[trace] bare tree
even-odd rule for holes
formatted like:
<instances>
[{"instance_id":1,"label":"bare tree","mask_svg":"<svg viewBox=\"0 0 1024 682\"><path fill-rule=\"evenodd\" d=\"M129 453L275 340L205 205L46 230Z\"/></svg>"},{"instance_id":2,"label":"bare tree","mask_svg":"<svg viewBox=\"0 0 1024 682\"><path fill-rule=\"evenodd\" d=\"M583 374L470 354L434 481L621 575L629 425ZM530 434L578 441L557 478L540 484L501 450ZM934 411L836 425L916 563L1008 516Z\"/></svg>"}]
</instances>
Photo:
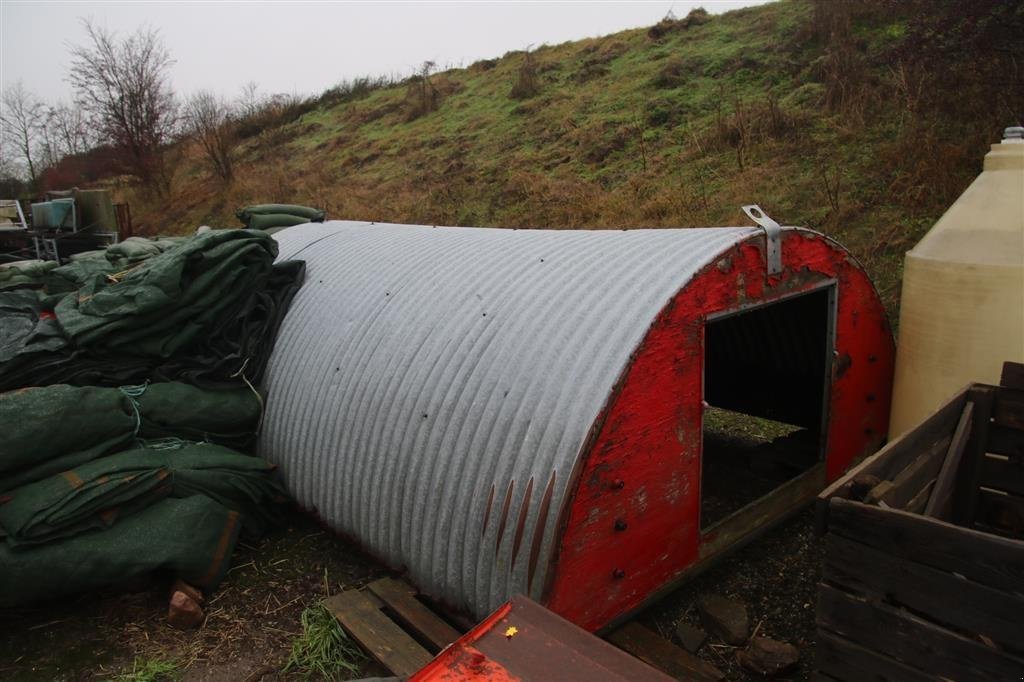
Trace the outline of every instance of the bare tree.
<instances>
[{"instance_id":1,"label":"bare tree","mask_svg":"<svg viewBox=\"0 0 1024 682\"><path fill-rule=\"evenodd\" d=\"M5 147L10 146L14 148L26 166L31 184L35 185L37 178L38 147L43 126L45 113L44 104L32 93L25 89L22 82L18 82L3 91L0 101L0 121L2 125L3 142Z\"/></svg>"},{"instance_id":2,"label":"bare tree","mask_svg":"<svg viewBox=\"0 0 1024 682\"><path fill-rule=\"evenodd\" d=\"M51 129L51 134L62 156L82 154L95 145L96 137L89 124L88 118L84 115L81 107L69 106L63 102L58 102L56 106L50 108L47 117L47 127Z\"/></svg>"},{"instance_id":3,"label":"bare tree","mask_svg":"<svg viewBox=\"0 0 1024 682\"><path fill-rule=\"evenodd\" d=\"M230 182L232 178L231 152L236 140L234 128L235 124L228 105L223 99L208 91L199 91L190 97L184 106L184 120L187 132L196 138L202 147L214 171L226 182Z\"/></svg>"},{"instance_id":4,"label":"bare tree","mask_svg":"<svg viewBox=\"0 0 1024 682\"><path fill-rule=\"evenodd\" d=\"M105 137L125 154L133 173L148 187L162 194L169 188L161 151L174 131L176 108L173 94L168 81L168 71L173 62L157 31L143 27L123 39L86 19L84 26L89 38L88 45L73 46L69 80L76 91L78 103L98 121Z\"/></svg>"}]
</instances>

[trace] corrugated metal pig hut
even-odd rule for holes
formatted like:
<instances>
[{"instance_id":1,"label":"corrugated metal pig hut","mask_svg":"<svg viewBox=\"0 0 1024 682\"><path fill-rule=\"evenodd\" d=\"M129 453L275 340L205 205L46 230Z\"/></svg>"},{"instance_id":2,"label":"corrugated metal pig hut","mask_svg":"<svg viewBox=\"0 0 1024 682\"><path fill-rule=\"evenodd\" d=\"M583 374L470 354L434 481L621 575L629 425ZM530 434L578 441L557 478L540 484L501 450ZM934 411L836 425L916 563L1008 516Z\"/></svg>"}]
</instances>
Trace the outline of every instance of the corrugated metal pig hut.
<instances>
[{"instance_id":1,"label":"corrugated metal pig hut","mask_svg":"<svg viewBox=\"0 0 1024 682\"><path fill-rule=\"evenodd\" d=\"M814 496L856 458L876 450L886 433L894 347L883 308L863 269L841 246L813 231L779 226L611 231L478 229L326 221L279 232L281 258L306 260L307 278L284 322L266 375L267 409L260 445L263 455L278 463L292 494L335 528L408 577L423 593L480 618L515 593L525 593L584 628L601 629Z\"/></svg>"}]
</instances>

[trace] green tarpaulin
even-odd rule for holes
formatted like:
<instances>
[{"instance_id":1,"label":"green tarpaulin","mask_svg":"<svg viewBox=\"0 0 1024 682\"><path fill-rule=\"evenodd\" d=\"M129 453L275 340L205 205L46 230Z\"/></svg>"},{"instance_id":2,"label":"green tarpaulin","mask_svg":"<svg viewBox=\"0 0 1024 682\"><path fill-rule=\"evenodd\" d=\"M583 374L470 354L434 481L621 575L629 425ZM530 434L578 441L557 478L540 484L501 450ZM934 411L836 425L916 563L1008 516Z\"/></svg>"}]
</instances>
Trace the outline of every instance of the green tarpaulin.
<instances>
[{"instance_id":1,"label":"green tarpaulin","mask_svg":"<svg viewBox=\"0 0 1024 682\"><path fill-rule=\"evenodd\" d=\"M106 259L83 259L51 272L45 294L25 290L0 292L0 314L5 320L0 332L0 390L58 383L116 385L152 380L184 380L209 386L241 383L240 369L250 382L256 383L269 355L278 326L296 290L301 286L304 269L302 262L273 263L277 250L276 242L266 233L246 230L220 230L193 236L168 250L117 273L110 272L111 264Z\"/></svg>"},{"instance_id":2,"label":"green tarpaulin","mask_svg":"<svg viewBox=\"0 0 1024 682\"><path fill-rule=\"evenodd\" d=\"M104 455L133 447L138 439L158 439L172 437L193 440L205 440L240 448L249 444L258 424L262 406L255 393L246 386L224 390L206 390L176 381L126 389L57 385L0 393L0 477L0 492L67 470Z\"/></svg>"},{"instance_id":3,"label":"green tarpaulin","mask_svg":"<svg viewBox=\"0 0 1024 682\"><path fill-rule=\"evenodd\" d=\"M204 495L241 514L244 522L255 535L261 534L272 517L273 507L286 499L285 493L272 477L273 465L259 458L243 455L217 445L206 443L184 443L177 447L145 448L134 449L103 457L62 473L8 492L0 509L0 524L10 547L47 542L76 535L86 530L108 527L167 496L182 497Z\"/></svg>"},{"instance_id":4,"label":"green tarpaulin","mask_svg":"<svg viewBox=\"0 0 1024 682\"><path fill-rule=\"evenodd\" d=\"M86 532L59 542L16 548L0 542L0 607L4 608L126 582L159 570L204 589L211 589L217 585L227 571L241 525L241 515L210 498L198 495L181 499L166 498L120 521L108 528Z\"/></svg>"}]
</instances>

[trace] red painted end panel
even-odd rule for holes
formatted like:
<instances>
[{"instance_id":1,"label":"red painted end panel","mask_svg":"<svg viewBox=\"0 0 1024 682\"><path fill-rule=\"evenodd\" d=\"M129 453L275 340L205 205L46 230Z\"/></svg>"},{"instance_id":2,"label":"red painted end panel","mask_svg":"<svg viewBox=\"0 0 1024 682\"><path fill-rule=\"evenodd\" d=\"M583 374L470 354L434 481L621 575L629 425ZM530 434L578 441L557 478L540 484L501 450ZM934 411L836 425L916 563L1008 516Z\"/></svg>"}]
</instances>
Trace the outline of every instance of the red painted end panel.
<instances>
[{"instance_id":1,"label":"red painted end panel","mask_svg":"<svg viewBox=\"0 0 1024 682\"><path fill-rule=\"evenodd\" d=\"M662 311L640 346L588 452L584 454L576 490L563 517L564 530L544 603L552 610L584 628L595 630L630 610L693 564L699 556L699 501L702 419L703 335L705 318L710 314L810 290L828 279L837 280L836 351L831 388L826 463L827 479L834 480L856 458L877 449L887 429L894 353L891 331L874 288L858 264L841 248L818 234L788 230L783 233L783 273L766 281L762 238L756 236L727 252L692 280Z\"/></svg>"}]
</instances>

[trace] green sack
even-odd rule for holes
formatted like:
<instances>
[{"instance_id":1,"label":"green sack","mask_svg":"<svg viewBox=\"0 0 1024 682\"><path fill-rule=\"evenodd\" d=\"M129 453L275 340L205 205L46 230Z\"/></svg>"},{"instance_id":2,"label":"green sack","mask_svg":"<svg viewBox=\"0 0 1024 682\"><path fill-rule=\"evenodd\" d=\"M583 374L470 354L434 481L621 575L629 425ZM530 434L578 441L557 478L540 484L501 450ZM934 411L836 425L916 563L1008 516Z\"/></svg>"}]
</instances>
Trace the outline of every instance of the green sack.
<instances>
[{"instance_id":1,"label":"green sack","mask_svg":"<svg viewBox=\"0 0 1024 682\"><path fill-rule=\"evenodd\" d=\"M44 283L48 272L58 267L58 263L54 261L32 260L25 260L9 263L0 264L0 289L10 289L18 287L41 287Z\"/></svg>"},{"instance_id":2,"label":"green sack","mask_svg":"<svg viewBox=\"0 0 1024 682\"><path fill-rule=\"evenodd\" d=\"M7 543L0 543L0 608L49 599L124 582L160 570L200 588L213 589L226 574L241 525L240 515L206 496L194 496L181 499L166 498L108 528L88 532L54 543L13 548Z\"/></svg>"},{"instance_id":3,"label":"green sack","mask_svg":"<svg viewBox=\"0 0 1024 682\"><path fill-rule=\"evenodd\" d=\"M325 212L320 209L298 205L282 204L260 204L245 207L236 211L236 217L244 224L248 226L252 217L257 215L278 214L285 214L305 218L312 222L323 222L326 216Z\"/></svg>"},{"instance_id":4,"label":"green sack","mask_svg":"<svg viewBox=\"0 0 1024 682\"><path fill-rule=\"evenodd\" d=\"M167 496L182 497L204 495L241 514L248 534L258 537L276 518L276 505L286 500L286 495L274 476L274 464L209 443L187 443L176 447L134 449L103 457L76 468L11 491L0 501L0 524L11 547L55 541L95 528L108 527Z\"/></svg>"},{"instance_id":5,"label":"green sack","mask_svg":"<svg viewBox=\"0 0 1024 682\"><path fill-rule=\"evenodd\" d=\"M67 386L61 384L0 393L0 476L1 492L68 470L104 455L133 447L136 438L153 439L172 437L190 440L207 440L233 447L243 448L250 442L257 427L261 410L260 399L247 387L231 389L204 389L177 382L166 382L133 389Z\"/></svg>"},{"instance_id":6,"label":"green sack","mask_svg":"<svg viewBox=\"0 0 1024 682\"><path fill-rule=\"evenodd\" d=\"M307 218L285 214L261 214L252 216L247 224L248 229L261 230L269 230L275 228L289 227L310 222Z\"/></svg>"},{"instance_id":7,"label":"green sack","mask_svg":"<svg viewBox=\"0 0 1024 682\"><path fill-rule=\"evenodd\" d=\"M73 294L64 296L53 308L60 326L79 348L102 348L104 352L120 351L143 357L169 358L203 335L216 330L225 316L248 302L253 291L263 289L270 276L277 250L276 240L262 232L249 230L215 230L196 235L166 252L150 258L113 281L110 277L95 275Z\"/></svg>"}]
</instances>

